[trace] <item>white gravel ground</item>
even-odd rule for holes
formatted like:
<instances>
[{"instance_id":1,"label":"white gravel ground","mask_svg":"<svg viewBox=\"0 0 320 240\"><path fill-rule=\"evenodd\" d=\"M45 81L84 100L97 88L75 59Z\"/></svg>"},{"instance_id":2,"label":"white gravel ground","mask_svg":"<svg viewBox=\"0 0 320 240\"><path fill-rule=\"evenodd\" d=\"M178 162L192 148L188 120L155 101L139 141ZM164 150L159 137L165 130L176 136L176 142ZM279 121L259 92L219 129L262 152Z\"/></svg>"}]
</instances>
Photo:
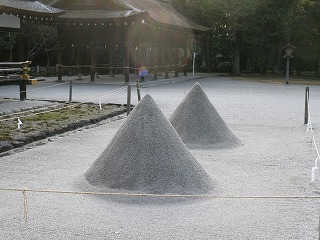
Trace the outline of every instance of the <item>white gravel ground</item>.
<instances>
[{"instance_id":1,"label":"white gravel ground","mask_svg":"<svg viewBox=\"0 0 320 240\"><path fill-rule=\"evenodd\" d=\"M107 121L92 128L87 128L50 139L42 145L0 158L0 239L191 239L318 239L319 227L319 198L304 198L308 196L320 197L320 176L319 171L313 184L309 181L316 156L315 148L311 143L311 137L303 123L305 86L301 86L234 81L227 78L210 77L199 80L189 81L142 88L142 95L148 93L153 97L167 118L171 115L193 84L198 81L217 110L232 132L242 141L244 145L234 149L189 150L216 183L217 192L205 198L189 198L146 196L103 196L75 194L79 189L76 184L77 180L93 163L110 142L123 120ZM320 87L313 85L310 89L310 104L316 141L320 141ZM108 86L97 86L96 91L93 84L86 91L85 84L74 85L75 98L79 100L102 91L107 90ZM126 102L126 92L120 92L109 97L109 101L122 103ZM21 191L5 190L10 188L37 190L52 190L52 192L26 192L25 199ZM32 96L41 99L49 96L49 90L45 90ZM0 88L1 96L7 96L9 88ZM24 199L27 200L28 208L24 215Z\"/></svg>"}]
</instances>

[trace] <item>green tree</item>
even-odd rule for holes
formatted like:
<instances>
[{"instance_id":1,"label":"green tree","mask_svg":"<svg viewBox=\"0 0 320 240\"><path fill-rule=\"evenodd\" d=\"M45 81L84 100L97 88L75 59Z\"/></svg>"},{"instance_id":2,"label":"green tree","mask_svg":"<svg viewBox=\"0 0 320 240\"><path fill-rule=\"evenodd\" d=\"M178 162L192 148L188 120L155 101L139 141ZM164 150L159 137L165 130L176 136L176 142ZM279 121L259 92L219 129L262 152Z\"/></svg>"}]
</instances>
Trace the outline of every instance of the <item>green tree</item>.
<instances>
[{"instance_id":1,"label":"green tree","mask_svg":"<svg viewBox=\"0 0 320 240\"><path fill-rule=\"evenodd\" d=\"M281 65L283 58L283 52L282 47L288 43L292 43L292 35L293 27L292 22L295 16L294 13L299 1L295 0L284 0L279 2L278 0L264 0L257 9L255 14L248 17L248 24L246 30L245 28L243 43L248 64L248 70L255 72L265 72L272 69L275 73L281 73Z\"/></svg>"},{"instance_id":2,"label":"green tree","mask_svg":"<svg viewBox=\"0 0 320 240\"><path fill-rule=\"evenodd\" d=\"M246 66L246 70L257 72L265 72L272 69L275 73L280 73L283 60L283 52L282 48L285 44L290 43L299 45L298 40L306 46L312 42L309 38L313 38L314 44L319 41L306 32L309 26L297 27L307 20L313 22L313 35L317 36L319 27L319 1L315 0L243 0L239 1L233 0L173 0L173 4L178 7L179 11L190 18L194 21L213 29L211 37L213 56L219 55L233 62L233 75L240 75L240 66ZM299 51L299 47L295 54L302 52L307 53L304 51ZM305 20L301 21L302 16ZM303 37L305 41L300 40ZM306 55L311 56L311 53Z\"/></svg>"},{"instance_id":3,"label":"green tree","mask_svg":"<svg viewBox=\"0 0 320 240\"><path fill-rule=\"evenodd\" d=\"M234 43L233 60L233 75L237 76L241 75L240 66L240 58L241 54L243 33L247 29L249 16L254 15L256 10L260 3L260 1L256 0L215 0L211 2L213 8L218 9L220 15L225 16L224 18L226 23L225 27L227 28L229 33L232 38Z\"/></svg>"},{"instance_id":4,"label":"green tree","mask_svg":"<svg viewBox=\"0 0 320 240\"><path fill-rule=\"evenodd\" d=\"M294 40L297 48L297 52L296 56L298 60L298 63L296 67L299 73L301 66L303 67L303 65L312 66L317 69L317 76L320 76L320 5L319 1L313 0L304 0L306 1L301 1L295 13L296 16L292 24L294 27L294 31L291 33Z\"/></svg>"},{"instance_id":5,"label":"green tree","mask_svg":"<svg viewBox=\"0 0 320 240\"><path fill-rule=\"evenodd\" d=\"M229 40L231 39L234 44L232 53L233 57L233 75L240 75L240 52L241 48L242 36L243 32L247 25L247 18L255 13L257 8L259 5L261 0L201 0L203 1L195 0L185 0L185 5L190 9L186 11L188 15L192 20L212 28L213 30L213 38L216 38L217 34L223 33L223 37L227 38Z\"/></svg>"}]
</instances>

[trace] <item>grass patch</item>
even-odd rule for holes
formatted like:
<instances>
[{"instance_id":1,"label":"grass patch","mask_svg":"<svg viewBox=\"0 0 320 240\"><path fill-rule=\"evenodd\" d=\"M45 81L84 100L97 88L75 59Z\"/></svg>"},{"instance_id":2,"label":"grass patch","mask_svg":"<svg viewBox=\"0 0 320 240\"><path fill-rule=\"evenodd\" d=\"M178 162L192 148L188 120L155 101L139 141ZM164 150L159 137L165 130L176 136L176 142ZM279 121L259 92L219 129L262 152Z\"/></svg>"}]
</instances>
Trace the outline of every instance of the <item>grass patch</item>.
<instances>
[{"instance_id":1,"label":"grass patch","mask_svg":"<svg viewBox=\"0 0 320 240\"><path fill-rule=\"evenodd\" d=\"M62 104L54 110L49 110L41 112L24 112L20 114L0 116L0 141L13 141L17 139L27 137L33 134L36 134L40 132L49 131L53 132L57 129L62 127L66 127L81 120L87 120L91 119L100 118L107 115L117 111L125 111L126 108L124 106L112 105L102 105L102 109L96 104L87 103L81 104L69 103L65 103L67 104ZM20 129L18 129L18 116L22 122Z\"/></svg>"}]
</instances>

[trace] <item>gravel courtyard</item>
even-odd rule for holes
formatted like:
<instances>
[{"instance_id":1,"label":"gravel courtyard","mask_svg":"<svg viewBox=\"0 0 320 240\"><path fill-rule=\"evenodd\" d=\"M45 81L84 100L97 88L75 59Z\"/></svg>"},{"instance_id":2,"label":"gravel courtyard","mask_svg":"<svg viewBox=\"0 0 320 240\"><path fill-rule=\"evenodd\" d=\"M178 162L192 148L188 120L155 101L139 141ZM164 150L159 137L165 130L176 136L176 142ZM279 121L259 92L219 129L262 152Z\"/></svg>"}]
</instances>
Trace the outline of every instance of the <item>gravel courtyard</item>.
<instances>
[{"instance_id":1,"label":"gravel courtyard","mask_svg":"<svg viewBox=\"0 0 320 240\"><path fill-rule=\"evenodd\" d=\"M202 239L318 239L320 210L320 171L316 172L316 182L311 182L311 171L317 156L310 132L306 132L307 127L303 124L304 118L304 99L306 86L275 83L263 83L233 80L227 77L209 76L204 78L159 84L147 84L141 88L141 95L150 94L168 119L196 81L200 83L211 102L230 129L242 142L244 146L228 149L190 149L190 152L214 181L214 188L208 194L184 197L180 196L142 195L132 195L128 192L122 191L107 195L84 193L85 186L81 186L81 177L104 150L125 119L125 115L106 120L99 124L50 138L38 146L14 153L0 158L0 239L174 239L189 240ZM117 84L95 84L75 83L73 87L75 101L86 101L91 97L97 102L126 104L126 90L117 92L105 98L94 97L104 93L124 86ZM310 107L312 123L316 141L320 143L320 86L310 86ZM60 85L54 90L48 87L40 91L29 91L28 98L41 100L46 99L61 100L62 96L67 99L68 85ZM16 97L15 88L11 86L0 87L0 97ZM54 82L42 82L36 88L52 86ZM133 91L132 103L137 104L136 95Z\"/></svg>"}]
</instances>

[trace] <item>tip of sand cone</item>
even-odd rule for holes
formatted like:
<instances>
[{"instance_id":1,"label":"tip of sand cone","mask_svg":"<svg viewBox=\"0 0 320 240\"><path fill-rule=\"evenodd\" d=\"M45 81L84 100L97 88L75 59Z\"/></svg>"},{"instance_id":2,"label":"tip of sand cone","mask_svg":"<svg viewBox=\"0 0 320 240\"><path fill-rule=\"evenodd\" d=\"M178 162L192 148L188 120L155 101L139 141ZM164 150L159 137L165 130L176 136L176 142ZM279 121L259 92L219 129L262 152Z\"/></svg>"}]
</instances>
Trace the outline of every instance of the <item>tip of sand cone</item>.
<instances>
[{"instance_id":1,"label":"tip of sand cone","mask_svg":"<svg viewBox=\"0 0 320 240\"><path fill-rule=\"evenodd\" d=\"M131 112L129 116L130 117L136 114L136 112L140 112L137 114L144 114L142 115L151 114L155 114L155 112L160 111L161 111L158 106L157 104L151 96L152 95L146 94L138 103ZM147 110L149 111L145 112L143 112ZM145 110L142 110L143 109Z\"/></svg>"},{"instance_id":2,"label":"tip of sand cone","mask_svg":"<svg viewBox=\"0 0 320 240\"><path fill-rule=\"evenodd\" d=\"M149 100L150 101L154 101L150 94L146 93L148 94L145 94L139 102L139 104L142 100L145 101Z\"/></svg>"},{"instance_id":3,"label":"tip of sand cone","mask_svg":"<svg viewBox=\"0 0 320 240\"><path fill-rule=\"evenodd\" d=\"M87 182L95 188L107 189L153 194L202 194L212 190L212 181L210 177L191 154L184 144L175 130L163 114L158 106L150 95L146 95L137 105L119 129L107 147L96 160L84 175Z\"/></svg>"},{"instance_id":4,"label":"tip of sand cone","mask_svg":"<svg viewBox=\"0 0 320 240\"><path fill-rule=\"evenodd\" d=\"M197 82L193 85L192 89L193 88L197 87L202 89L201 84L200 86L199 82Z\"/></svg>"},{"instance_id":5,"label":"tip of sand cone","mask_svg":"<svg viewBox=\"0 0 320 240\"><path fill-rule=\"evenodd\" d=\"M172 124L188 148L233 148L241 145L241 142L230 130L210 101L199 83L196 82L169 119Z\"/></svg>"}]
</instances>

